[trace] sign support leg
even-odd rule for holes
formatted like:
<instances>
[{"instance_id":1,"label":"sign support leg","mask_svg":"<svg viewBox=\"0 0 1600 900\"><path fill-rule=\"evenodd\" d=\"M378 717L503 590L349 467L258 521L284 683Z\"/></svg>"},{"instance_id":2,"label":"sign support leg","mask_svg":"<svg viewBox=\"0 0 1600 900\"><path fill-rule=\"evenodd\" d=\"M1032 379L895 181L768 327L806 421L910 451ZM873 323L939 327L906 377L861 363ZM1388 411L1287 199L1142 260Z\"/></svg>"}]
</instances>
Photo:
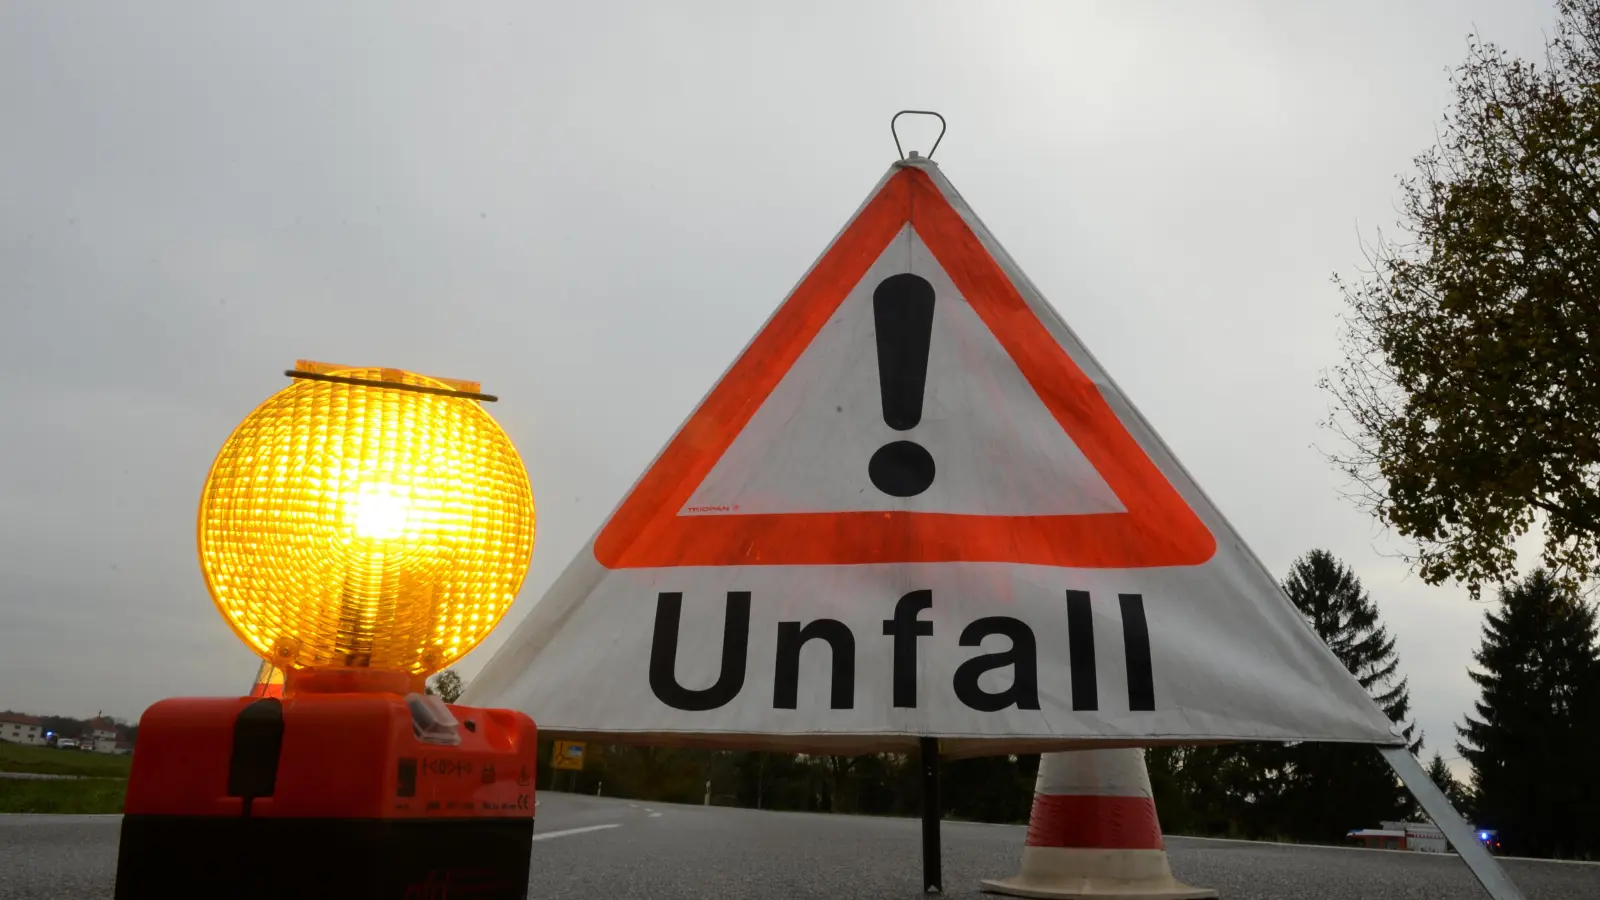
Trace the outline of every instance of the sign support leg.
<instances>
[{"instance_id":1,"label":"sign support leg","mask_svg":"<svg viewBox=\"0 0 1600 900\"><path fill-rule=\"evenodd\" d=\"M1467 865L1472 873L1493 900L1525 900L1520 890L1479 840L1476 835L1405 747L1379 747L1379 751L1426 813L1444 833L1451 846Z\"/></svg>"},{"instance_id":2,"label":"sign support leg","mask_svg":"<svg viewBox=\"0 0 1600 900\"><path fill-rule=\"evenodd\" d=\"M941 810L939 792L939 741L935 738L925 737L920 739L920 758L922 782L922 843L924 891L928 894L942 893L942 869L940 831Z\"/></svg>"}]
</instances>

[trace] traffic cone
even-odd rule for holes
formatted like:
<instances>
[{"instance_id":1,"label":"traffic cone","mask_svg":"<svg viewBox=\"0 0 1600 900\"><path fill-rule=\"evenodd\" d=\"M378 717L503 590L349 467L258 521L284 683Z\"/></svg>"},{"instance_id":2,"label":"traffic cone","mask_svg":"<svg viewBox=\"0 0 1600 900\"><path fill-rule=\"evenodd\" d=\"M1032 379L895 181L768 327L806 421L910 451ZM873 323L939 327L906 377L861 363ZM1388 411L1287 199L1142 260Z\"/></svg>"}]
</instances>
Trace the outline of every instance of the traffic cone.
<instances>
[{"instance_id":1,"label":"traffic cone","mask_svg":"<svg viewBox=\"0 0 1600 900\"><path fill-rule=\"evenodd\" d=\"M1147 900L1183 900L1218 897L1214 890L1193 887L1177 881L1170 871L1142 749L1118 749L1043 753L1019 874L1008 879L982 881L982 891L1032 898L1143 898Z\"/></svg>"}]
</instances>

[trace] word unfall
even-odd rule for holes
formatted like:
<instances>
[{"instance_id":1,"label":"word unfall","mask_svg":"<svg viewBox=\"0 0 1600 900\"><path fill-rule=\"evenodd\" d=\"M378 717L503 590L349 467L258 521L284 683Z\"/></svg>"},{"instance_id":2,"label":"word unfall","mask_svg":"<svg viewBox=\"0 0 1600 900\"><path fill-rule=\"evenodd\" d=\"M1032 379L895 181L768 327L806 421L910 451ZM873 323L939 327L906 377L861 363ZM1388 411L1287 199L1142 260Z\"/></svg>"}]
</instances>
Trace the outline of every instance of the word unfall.
<instances>
[{"instance_id":1,"label":"word unfall","mask_svg":"<svg viewBox=\"0 0 1600 900\"><path fill-rule=\"evenodd\" d=\"M745 684L750 638L751 592L728 591L726 599L720 666L716 682L704 689L687 689L677 681L676 671L683 593L659 592L649 666L649 683L654 696L667 705L686 712L718 709L736 698ZM1009 649L978 655L962 663L954 672L952 688L958 700L973 710L990 712L1011 708L1039 710L1037 642L1033 630L1019 618L989 615L970 622L959 635L960 647L980 647L985 638L996 634L1010 639ZM823 642L831 652L830 708L855 708L856 636L844 622L826 618L808 622L780 621L776 633L772 707L779 710L798 707L800 652L812 640ZM918 617L933 606L932 590L915 590L898 599L891 618L884 621L882 635L891 642L892 702L897 709L918 707L917 660L919 638L933 636L934 624ZM1074 711L1093 711L1099 708L1090 595L1087 591L1067 590L1066 601L1071 706ZM1141 594L1120 594L1130 711L1152 711L1155 707L1149 632ZM990 671L1010 668L1010 686L990 692L979 685L979 678Z\"/></svg>"}]
</instances>

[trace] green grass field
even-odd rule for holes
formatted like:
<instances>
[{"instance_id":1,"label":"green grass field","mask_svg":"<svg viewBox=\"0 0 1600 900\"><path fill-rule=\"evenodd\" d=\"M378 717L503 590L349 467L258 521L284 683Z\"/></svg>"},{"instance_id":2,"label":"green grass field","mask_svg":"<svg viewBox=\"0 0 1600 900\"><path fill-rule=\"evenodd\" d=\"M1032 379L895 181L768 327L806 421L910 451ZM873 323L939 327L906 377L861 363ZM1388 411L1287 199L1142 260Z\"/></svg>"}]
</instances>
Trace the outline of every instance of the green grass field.
<instances>
[{"instance_id":1,"label":"green grass field","mask_svg":"<svg viewBox=\"0 0 1600 900\"><path fill-rule=\"evenodd\" d=\"M131 758L85 751L29 746L0 741L0 772L15 772L75 776L71 779L29 780L0 778L0 813L39 813L62 814L118 813L122 811L127 777L131 767Z\"/></svg>"},{"instance_id":2,"label":"green grass field","mask_svg":"<svg viewBox=\"0 0 1600 900\"><path fill-rule=\"evenodd\" d=\"M122 812L126 783L126 779L96 778L52 780L20 780L0 778L0 813L97 814Z\"/></svg>"},{"instance_id":3,"label":"green grass field","mask_svg":"<svg viewBox=\"0 0 1600 900\"><path fill-rule=\"evenodd\" d=\"M127 778L131 767L131 756L118 756L78 750L61 750L49 747L28 746L0 741L0 771L113 778Z\"/></svg>"}]
</instances>

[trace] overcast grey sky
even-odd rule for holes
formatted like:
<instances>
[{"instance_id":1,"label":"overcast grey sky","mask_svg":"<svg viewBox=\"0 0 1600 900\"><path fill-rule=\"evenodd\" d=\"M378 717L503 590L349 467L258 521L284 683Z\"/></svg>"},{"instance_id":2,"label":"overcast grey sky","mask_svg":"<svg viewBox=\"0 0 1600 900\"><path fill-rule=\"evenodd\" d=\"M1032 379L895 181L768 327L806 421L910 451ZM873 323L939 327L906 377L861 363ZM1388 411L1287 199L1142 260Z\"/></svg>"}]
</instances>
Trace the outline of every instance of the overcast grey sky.
<instances>
[{"instance_id":1,"label":"overcast grey sky","mask_svg":"<svg viewBox=\"0 0 1600 900\"><path fill-rule=\"evenodd\" d=\"M479 381L504 400L491 408L523 452L540 506L533 569L508 624L524 614L858 204L894 156L886 121L900 107L937 108L950 120L941 167L1276 574L1308 548L1327 547L1356 567L1395 633L1429 745L1447 748L1475 693L1465 674L1482 610L1459 589L1425 587L1391 556L1396 546L1336 495L1340 480L1314 448L1327 404L1314 383L1338 359L1333 271L1354 269L1361 237L1395 221L1396 178L1431 141L1471 29L1523 55L1537 54L1554 17L1549 0L1354 0L1336 3L340 3L13 3L0 8L0 709L131 717L162 696L237 692L255 667L208 601L194 555L194 515L200 487L218 446L297 358L393 366ZM470 676L499 644L493 637L461 666Z\"/></svg>"}]
</instances>

